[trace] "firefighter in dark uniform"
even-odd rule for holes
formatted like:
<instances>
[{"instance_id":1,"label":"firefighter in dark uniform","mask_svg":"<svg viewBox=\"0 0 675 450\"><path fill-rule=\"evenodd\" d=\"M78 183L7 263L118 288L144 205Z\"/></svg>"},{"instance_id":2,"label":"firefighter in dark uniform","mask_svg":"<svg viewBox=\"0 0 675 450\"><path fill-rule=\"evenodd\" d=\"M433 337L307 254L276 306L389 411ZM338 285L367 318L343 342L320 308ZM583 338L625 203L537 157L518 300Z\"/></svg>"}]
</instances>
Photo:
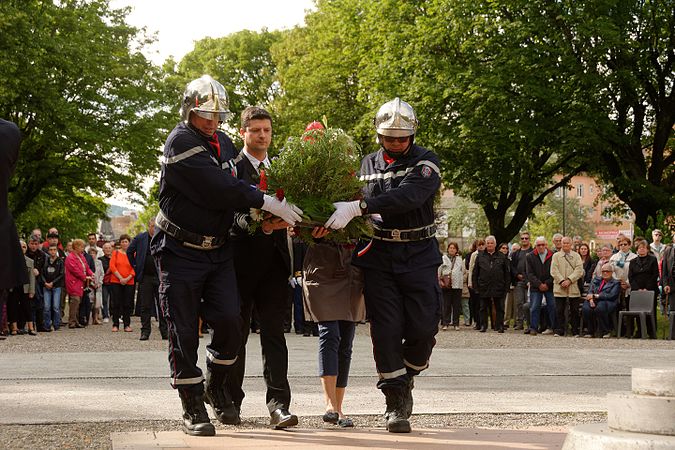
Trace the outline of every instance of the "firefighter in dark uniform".
<instances>
[{"instance_id":1,"label":"firefighter in dark uniform","mask_svg":"<svg viewBox=\"0 0 675 450\"><path fill-rule=\"evenodd\" d=\"M217 128L229 114L227 94L223 86L207 74L187 85L181 107L182 120L167 137L162 159L159 198L160 211L156 219L156 231L151 242L151 250L157 265L160 281L160 302L169 333L169 360L172 386L178 390L183 407L184 431L189 435L209 436L215 434L203 401L211 404L218 419L224 423L233 423L238 416L234 407L227 397L224 387L228 370L236 360L241 343L239 303L231 247L228 241L228 232L232 224L235 208L259 207L292 224L300 220L297 208L257 190L236 177L233 161L235 150L231 140ZM200 317L211 327L211 341L206 347L206 387L202 371L197 367L198 331Z\"/></svg>"},{"instance_id":2,"label":"firefighter in dark uniform","mask_svg":"<svg viewBox=\"0 0 675 450\"><path fill-rule=\"evenodd\" d=\"M335 229L343 228L353 217L370 213L374 228L374 238L367 242L359 242L351 263L362 269L364 274L364 293L379 380L377 386L384 393L386 400L386 425L389 432L410 432L409 418L412 413L413 377L428 367L440 316L441 292L437 280L437 269L442 261L435 234L433 202L440 185L439 161L435 153L413 144L418 123L412 106L396 98L380 107L374 121L380 150L365 157L362 162L359 177L367 182L363 200L335 203L336 210L325 226Z\"/></svg>"}]
</instances>

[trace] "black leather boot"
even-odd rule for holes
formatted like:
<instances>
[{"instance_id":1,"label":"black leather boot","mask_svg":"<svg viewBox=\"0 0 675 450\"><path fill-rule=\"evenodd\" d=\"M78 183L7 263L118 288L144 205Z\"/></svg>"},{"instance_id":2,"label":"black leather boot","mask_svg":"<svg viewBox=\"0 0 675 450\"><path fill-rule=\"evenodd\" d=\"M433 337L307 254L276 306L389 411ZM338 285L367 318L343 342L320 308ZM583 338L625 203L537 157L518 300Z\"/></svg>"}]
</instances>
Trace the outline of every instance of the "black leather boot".
<instances>
[{"instance_id":1,"label":"black leather boot","mask_svg":"<svg viewBox=\"0 0 675 450\"><path fill-rule=\"evenodd\" d=\"M219 421L224 424L237 425L241 423L239 412L233 403L225 387L226 373L220 372L213 372L208 369L206 374L205 397L205 402L209 404L213 409L214 413Z\"/></svg>"},{"instance_id":2,"label":"black leather boot","mask_svg":"<svg viewBox=\"0 0 675 450\"><path fill-rule=\"evenodd\" d=\"M414 380L412 375L409 375L409 379L408 381L407 388L404 392L403 405L403 412L405 413L405 417L408 419L411 417L413 409L413 400L412 391L414 388Z\"/></svg>"},{"instance_id":3,"label":"black leather boot","mask_svg":"<svg viewBox=\"0 0 675 450\"><path fill-rule=\"evenodd\" d=\"M180 388L178 389L183 409L183 430L186 434L194 436L215 436L215 428L210 420L204 404L203 395L203 387L200 383L200 385L188 388Z\"/></svg>"},{"instance_id":4,"label":"black leather boot","mask_svg":"<svg viewBox=\"0 0 675 450\"><path fill-rule=\"evenodd\" d=\"M386 398L386 410L385 415L387 431L394 433L409 433L411 429L406 409L406 399L408 388L396 386L397 387L387 387L381 388ZM412 408L412 403L410 403L410 408Z\"/></svg>"}]
</instances>

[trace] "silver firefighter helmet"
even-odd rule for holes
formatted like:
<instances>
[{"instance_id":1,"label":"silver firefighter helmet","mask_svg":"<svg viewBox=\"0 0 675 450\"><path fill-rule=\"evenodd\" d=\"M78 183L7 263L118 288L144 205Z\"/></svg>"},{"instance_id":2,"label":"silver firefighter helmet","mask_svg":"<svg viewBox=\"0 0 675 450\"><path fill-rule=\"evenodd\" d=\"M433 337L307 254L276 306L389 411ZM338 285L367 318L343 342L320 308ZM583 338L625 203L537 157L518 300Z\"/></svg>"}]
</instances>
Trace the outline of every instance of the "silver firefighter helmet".
<instances>
[{"instance_id":1,"label":"silver firefighter helmet","mask_svg":"<svg viewBox=\"0 0 675 450\"><path fill-rule=\"evenodd\" d=\"M410 136L415 134L418 126L418 121L413 108L406 102L397 97L396 98L382 105L379 109L374 120L374 124L377 134L385 136L398 137Z\"/></svg>"},{"instance_id":2,"label":"silver firefighter helmet","mask_svg":"<svg viewBox=\"0 0 675 450\"><path fill-rule=\"evenodd\" d=\"M222 84L215 80L210 75L203 75L203 76L190 82L186 87L183 97L180 110L181 120L188 122L190 112L193 112L203 118L210 119L217 115L219 121L223 122L230 116L229 105L229 99L226 91Z\"/></svg>"}]
</instances>

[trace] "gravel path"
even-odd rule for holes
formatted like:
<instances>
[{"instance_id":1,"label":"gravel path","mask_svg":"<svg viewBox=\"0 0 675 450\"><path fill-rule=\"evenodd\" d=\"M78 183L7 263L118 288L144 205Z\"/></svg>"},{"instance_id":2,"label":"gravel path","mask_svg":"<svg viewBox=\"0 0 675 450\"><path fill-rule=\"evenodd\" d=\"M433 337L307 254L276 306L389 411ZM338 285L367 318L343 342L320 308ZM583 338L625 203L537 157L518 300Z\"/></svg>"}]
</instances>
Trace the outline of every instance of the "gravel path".
<instances>
[{"instance_id":1,"label":"gravel path","mask_svg":"<svg viewBox=\"0 0 675 450\"><path fill-rule=\"evenodd\" d=\"M140 331L140 318L132 317L133 332L129 333L122 332L112 333L110 323L90 327L83 329L69 329L63 326L58 332L40 333L36 336L10 336L5 340L0 342L0 353L70 352L143 351L164 351L168 348L166 341L162 341L154 321L150 341L139 341ZM517 348L521 349L534 348L560 348L581 349L585 348L604 349L675 349L675 341L640 339L588 339L568 337L558 337L540 335L534 336L524 335L522 331L508 330L502 335L490 330L486 333L480 333L469 327L461 326L459 331L438 331L436 348L487 349ZM358 335L368 335L368 325L359 325L356 330ZM303 339L316 339L310 336Z\"/></svg>"}]
</instances>

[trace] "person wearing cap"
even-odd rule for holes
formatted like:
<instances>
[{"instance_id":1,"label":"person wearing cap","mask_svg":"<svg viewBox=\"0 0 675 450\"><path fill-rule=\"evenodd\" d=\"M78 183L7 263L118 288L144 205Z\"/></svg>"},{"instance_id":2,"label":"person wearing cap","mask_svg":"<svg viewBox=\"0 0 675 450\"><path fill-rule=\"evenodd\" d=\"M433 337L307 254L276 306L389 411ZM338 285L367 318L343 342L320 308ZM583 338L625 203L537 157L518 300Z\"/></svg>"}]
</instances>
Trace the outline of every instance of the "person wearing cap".
<instances>
[{"instance_id":1,"label":"person wearing cap","mask_svg":"<svg viewBox=\"0 0 675 450\"><path fill-rule=\"evenodd\" d=\"M59 233L57 228L52 227L48 229L47 237L46 241L42 243L43 251L47 251L49 246L53 243L56 243L60 255L63 253L61 257L65 258L64 248L62 244L59 239Z\"/></svg>"},{"instance_id":2,"label":"person wearing cap","mask_svg":"<svg viewBox=\"0 0 675 450\"><path fill-rule=\"evenodd\" d=\"M229 235L235 209L260 208L292 225L301 220L300 211L292 205L265 194L236 177L236 167L233 161L236 151L232 142L219 127L229 114L228 97L224 87L210 76L205 75L187 84L181 103L181 121L167 137L161 162L159 197L159 211L155 223L156 229L151 241L151 253L155 259L160 281L160 303L167 322L169 347L170 383L178 392L183 408L183 431L189 435L210 436L215 435L215 429L209 418L204 402L211 404L219 421L234 424L238 416L236 409L226 394L224 386L228 372L237 359L241 343L240 306ZM199 322L201 317L211 328L211 341L206 346L206 379L198 366Z\"/></svg>"},{"instance_id":3,"label":"person wearing cap","mask_svg":"<svg viewBox=\"0 0 675 450\"><path fill-rule=\"evenodd\" d=\"M613 267L609 262L601 266L601 276L593 279L591 283L590 289L582 306L582 312L585 324L588 330L588 334L584 335L585 338L590 338L595 336L597 319L597 330L603 338L611 338L611 318L618 306L621 287L619 280L613 278Z\"/></svg>"},{"instance_id":4,"label":"person wearing cap","mask_svg":"<svg viewBox=\"0 0 675 450\"><path fill-rule=\"evenodd\" d=\"M440 164L437 155L414 143L418 122L412 106L397 97L381 106L375 116L374 123L379 150L363 158L359 174L360 179L366 183L363 201L335 202L336 210L326 223L325 228L343 229L352 218L366 214L372 218L374 234L372 239L358 242L351 263L362 269L364 276L364 294L379 381L376 386L383 391L386 401L386 427L389 432L411 432L409 420L413 406L412 390L414 377L427 368L438 330L442 294L437 279L437 270L443 260L435 237L434 210L434 198L441 184Z\"/></svg>"}]
</instances>

